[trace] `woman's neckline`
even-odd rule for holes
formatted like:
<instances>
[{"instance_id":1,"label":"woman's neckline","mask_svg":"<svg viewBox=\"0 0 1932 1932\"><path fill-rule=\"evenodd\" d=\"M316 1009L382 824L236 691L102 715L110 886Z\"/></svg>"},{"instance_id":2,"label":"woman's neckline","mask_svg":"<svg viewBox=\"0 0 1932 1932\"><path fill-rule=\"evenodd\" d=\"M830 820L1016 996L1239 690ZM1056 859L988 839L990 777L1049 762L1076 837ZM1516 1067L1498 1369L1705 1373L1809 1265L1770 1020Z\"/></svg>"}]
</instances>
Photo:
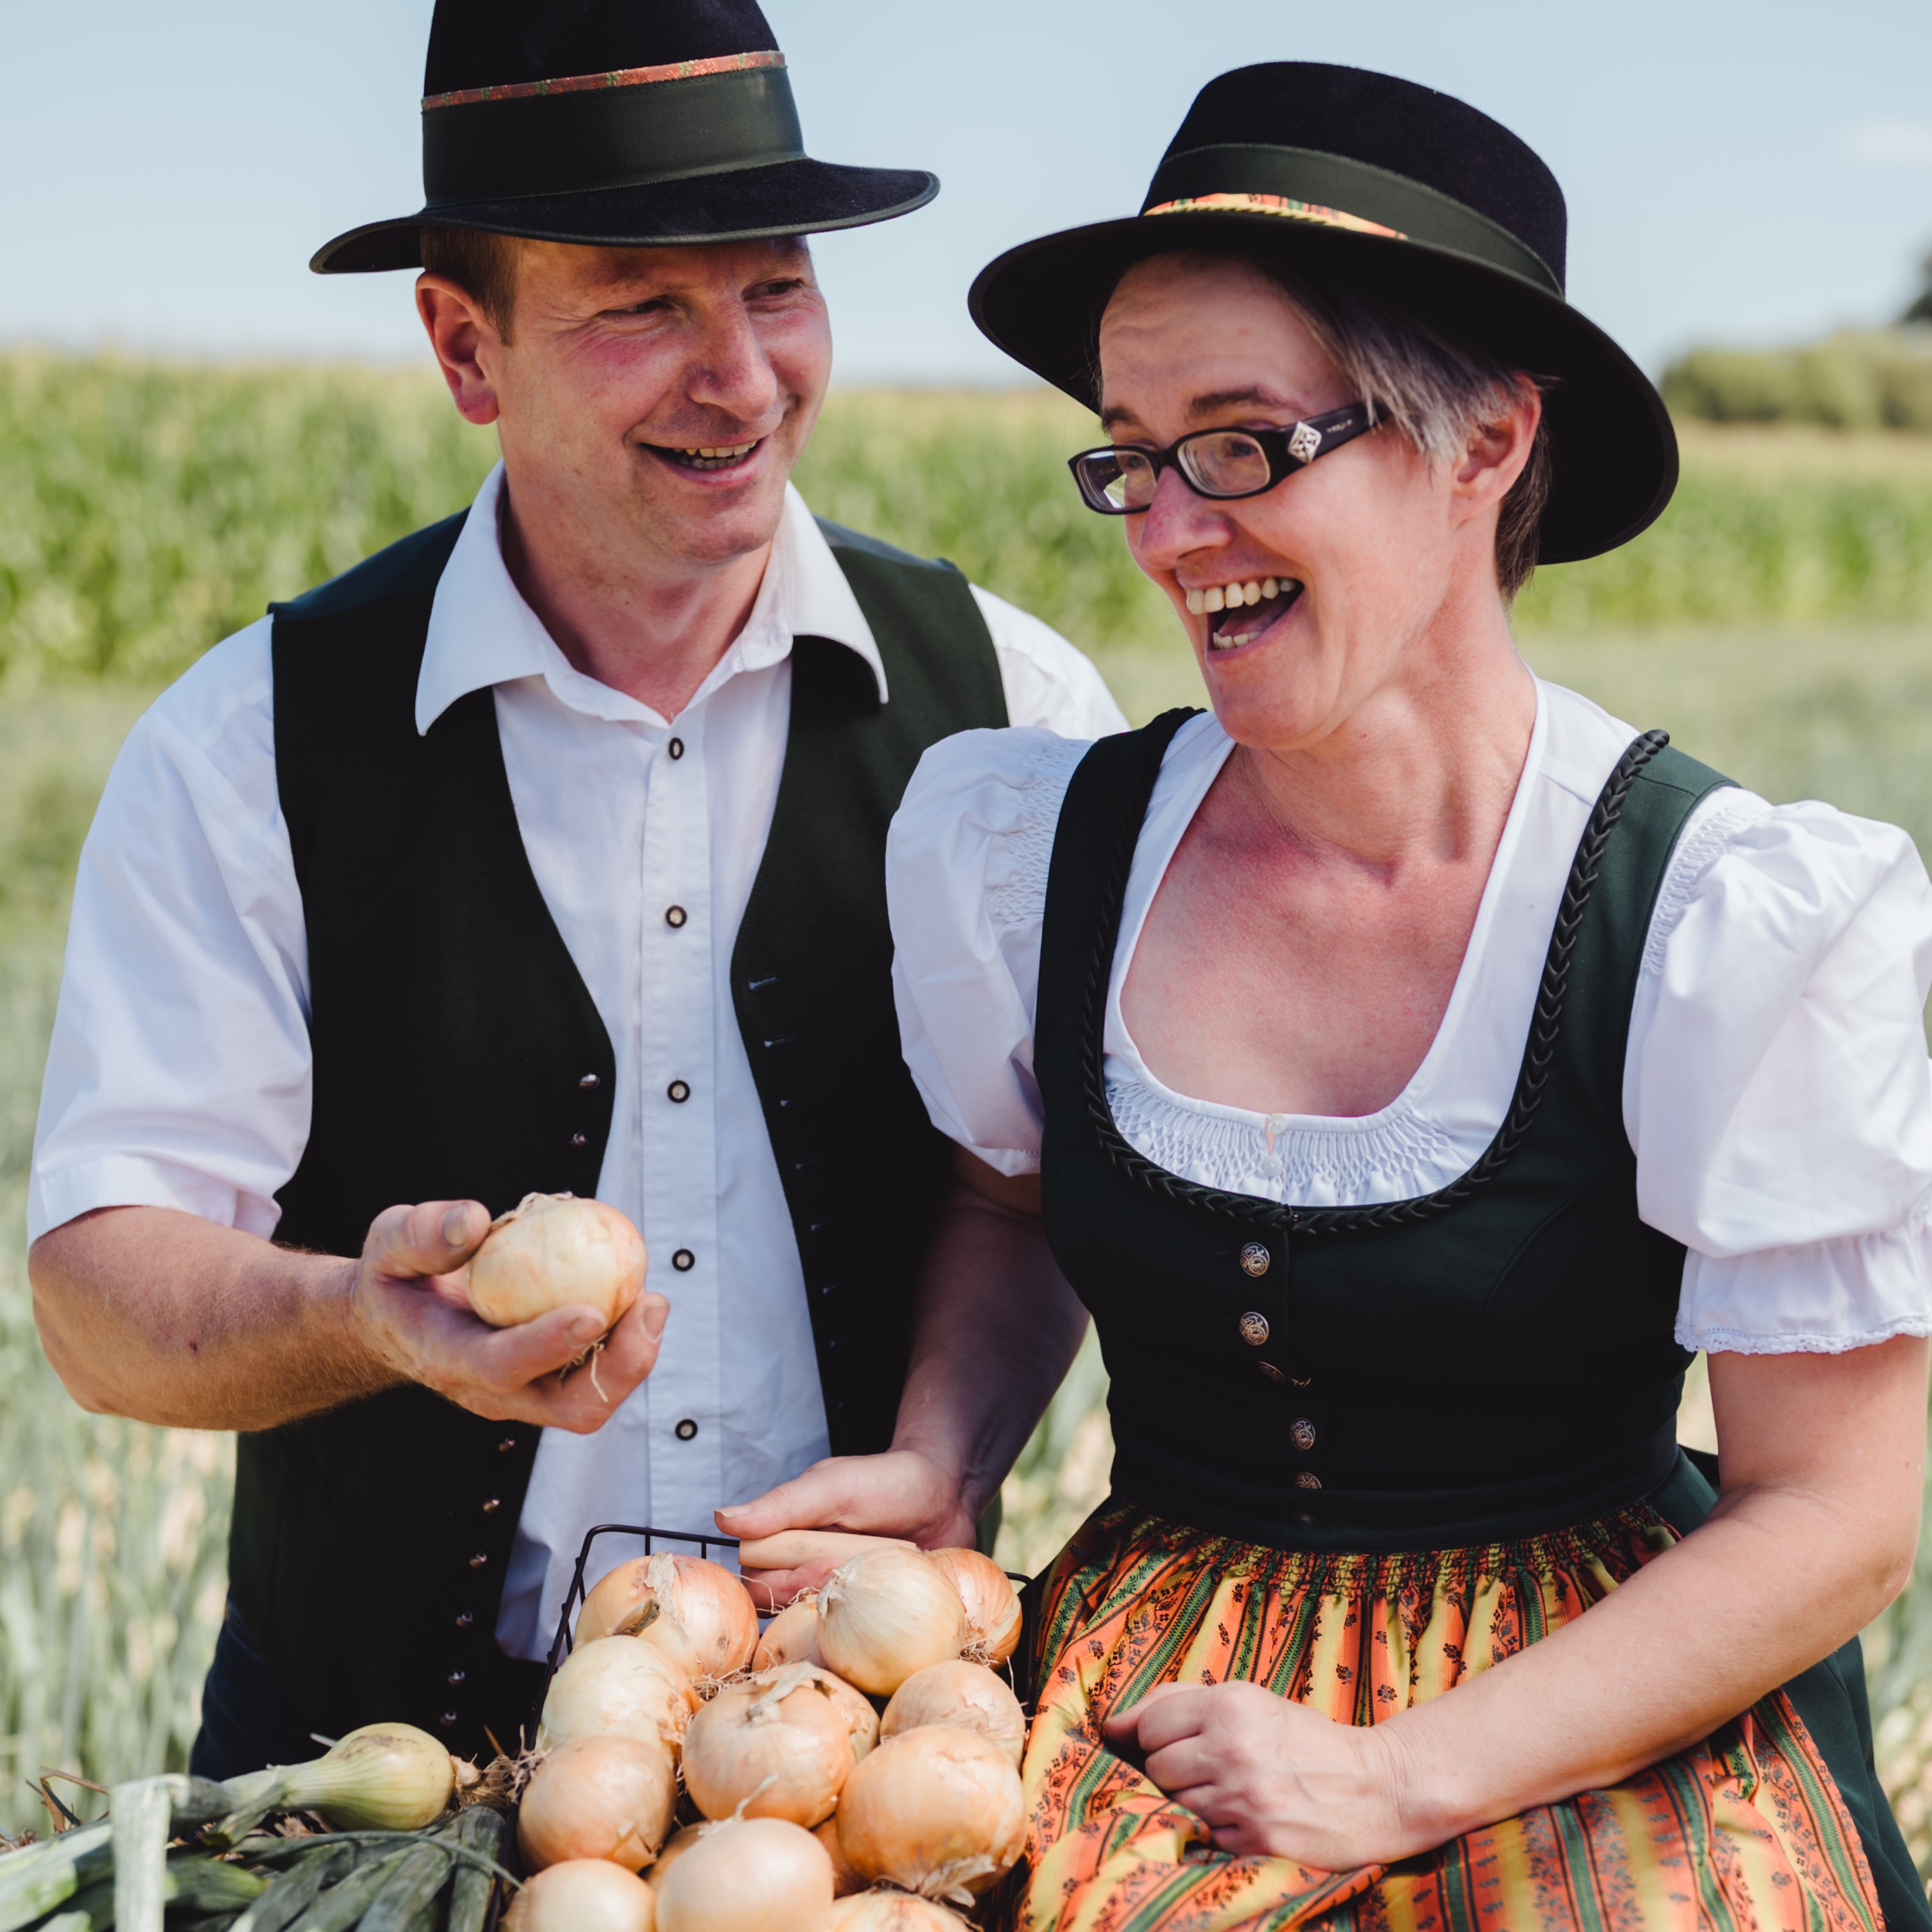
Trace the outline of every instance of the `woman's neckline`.
<instances>
[{"instance_id":1,"label":"woman's neckline","mask_svg":"<svg viewBox=\"0 0 1932 1932\"><path fill-rule=\"evenodd\" d=\"M1210 712L1182 728L1163 760L1163 778L1183 743L1198 765L1162 812L1162 838L1157 870L1141 896L1130 927L1124 922L1108 986L1107 1017L1109 1057L1119 1060L1132 1079L1172 1106L1206 1118L1235 1123L1272 1137L1295 1132L1371 1135L1424 1111L1424 1100L1456 1058L1456 1043L1476 1000L1485 959L1547 748L1551 707L1543 680L1536 679L1536 712L1528 746L1448 1002L1426 1052L1397 1095L1375 1112L1352 1116L1259 1112L1189 1095L1168 1086L1150 1069L1125 1020L1120 996L1153 905L1184 836L1234 746ZM1130 895L1143 880L1130 876ZM1137 854L1134 873L1142 872L1142 856Z\"/></svg>"}]
</instances>

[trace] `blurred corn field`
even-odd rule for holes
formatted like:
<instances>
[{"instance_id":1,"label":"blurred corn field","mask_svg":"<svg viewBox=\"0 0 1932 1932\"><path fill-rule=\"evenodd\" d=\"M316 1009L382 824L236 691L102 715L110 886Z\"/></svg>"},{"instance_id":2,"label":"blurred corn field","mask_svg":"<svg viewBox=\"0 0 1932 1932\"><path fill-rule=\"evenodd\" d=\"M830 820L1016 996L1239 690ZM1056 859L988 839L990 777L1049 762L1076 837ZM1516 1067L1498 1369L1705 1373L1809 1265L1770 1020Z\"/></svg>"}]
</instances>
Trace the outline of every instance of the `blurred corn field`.
<instances>
[{"instance_id":1,"label":"blurred corn field","mask_svg":"<svg viewBox=\"0 0 1932 1932\"><path fill-rule=\"evenodd\" d=\"M383 370L170 368L112 360L0 355L0 1831L42 1822L26 1781L50 1766L106 1781L184 1762L220 1610L232 1448L226 1438L162 1432L80 1413L46 1369L34 1336L21 1248L24 1179L75 856L114 750L148 693L220 636L406 531L462 506L494 457L494 440L460 424L431 376ZM1665 724L1682 746L1776 800L1814 795L1904 824L1932 849L1932 436L1694 425L1685 437L1685 488L1658 528L1616 557L1542 573L1518 611L1532 664L1640 725ZM1060 465L1092 433L1090 419L1054 396L853 392L834 396L799 480L818 511L961 566L1094 651L1131 716L1198 698L1192 663L1162 602L1126 563L1118 528L1080 509ZM1112 1453L1102 1369L1091 1341L1007 1483L1000 1556L1010 1568L1036 1571L1106 1492ZM1922 1867L1932 1868L1932 1538L1912 1587L1867 1636L1881 1761ZM1694 1381L1684 1438L1710 1447L1708 1406Z\"/></svg>"}]
</instances>

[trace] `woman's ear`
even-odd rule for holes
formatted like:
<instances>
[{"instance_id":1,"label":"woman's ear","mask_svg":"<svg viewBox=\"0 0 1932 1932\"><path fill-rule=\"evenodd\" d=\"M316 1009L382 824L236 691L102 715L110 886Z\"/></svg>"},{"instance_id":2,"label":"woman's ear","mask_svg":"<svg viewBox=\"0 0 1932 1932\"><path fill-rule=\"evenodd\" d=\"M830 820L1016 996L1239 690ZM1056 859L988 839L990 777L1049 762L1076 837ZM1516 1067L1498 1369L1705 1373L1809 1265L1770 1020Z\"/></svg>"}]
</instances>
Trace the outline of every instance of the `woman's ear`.
<instances>
[{"instance_id":1,"label":"woman's ear","mask_svg":"<svg viewBox=\"0 0 1932 1932\"><path fill-rule=\"evenodd\" d=\"M501 335L475 298L458 284L440 274L425 273L418 278L415 292L418 313L459 413L471 424L482 426L496 422L501 411L493 368L498 365L504 346Z\"/></svg>"},{"instance_id":2,"label":"woman's ear","mask_svg":"<svg viewBox=\"0 0 1932 1932\"><path fill-rule=\"evenodd\" d=\"M1542 395L1534 380L1520 374L1510 404L1477 430L1455 472L1451 488L1460 522L1498 508L1529 462L1543 412Z\"/></svg>"}]
</instances>

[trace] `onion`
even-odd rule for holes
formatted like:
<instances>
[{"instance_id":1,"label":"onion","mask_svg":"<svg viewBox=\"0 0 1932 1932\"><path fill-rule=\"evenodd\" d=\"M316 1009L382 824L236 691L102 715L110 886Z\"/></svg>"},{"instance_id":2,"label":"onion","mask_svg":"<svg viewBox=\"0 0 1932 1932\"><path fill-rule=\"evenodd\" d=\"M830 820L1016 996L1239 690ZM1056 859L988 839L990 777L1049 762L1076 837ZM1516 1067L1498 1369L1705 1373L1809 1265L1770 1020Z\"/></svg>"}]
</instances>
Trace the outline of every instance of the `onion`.
<instances>
[{"instance_id":1,"label":"onion","mask_svg":"<svg viewBox=\"0 0 1932 1932\"><path fill-rule=\"evenodd\" d=\"M562 1746L544 1756L520 1796L518 1823L518 1844L526 1865L535 1870L568 1860L604 1859L634 1872L655 1858L669 1830L676 1797L676 1776L669 1750L663 1744L620 1736L588 1737Z\"/></svg>"},{"instance_id":2,"label":"onion","mask_svg":"<svg viewBox=\"0 0 1932 1932\"><path fill-rule=\"evenodd\" d=\"M758 1818L728 1822L706 1830L695 1845L680 1858L658 1888L657 1932L826 1932L833 1900L833 1879L830 1859L811 1832L781 1819Z\"/></svg>"},{"instance_id":3,"label":"onion","mask_svg":"<svg viewBox=\"0 0 1932 1932\"><path fill-rule=\"evenodd\" d=\"M621 1565L606 1575L588 1594L580 1614L575 1636L579 1644L611 1634L635 1635L665 1651L694 1681L726 1677L751 1664L759 1638L755 1607L740 1581L722 1566L699 1558L662 1552Z\"/></svg>"},{"instance_id":4,"label":"onion","mask_svg":"<svg viewBox=\"0 0 1932 1932\"><path fill-rule=\"evenodd\" d=\"M455 1784L455 1765L446 1748L428 1733L406 1724L372 1724L346 1733L321 1758L266 1773L248 1781L248 1809L260 1816L263 1809L318 1811L338 1830L417 1830L430 1824L447 1808Z\"/></svg>"},{"instance_id":5,"label":"onion","mask_svg":"<svg viewBox=\"0 0 1932 1932\"><path fill-rule=\"evenodd\" d=\"M630 1638L612 1636L579 1646L558 1669L544 1699L536 1746L542 1752L583 1738L615 1734L677 1747L701 1698L686 1675L662 1650Z\"/></svg>"},{"instance_id":6,"label":"onion","mask_svg":"<svg viewBox=\"0 0 1932 1932\"><path fill-rule=\"evenodd\" d=\"M468 1265L469 1299L480 1318L497 1328L520 1324L562 1306L590 1306L614 1326L642 1292L646 1269L646 1247L637 1229L620 1212L601 1202L568 1195L526 1195L517 1208L497 1217Z\"/></svg>"},{"instance_id":7,"label":"onion","mask_svg":"<svg viewBox=\"0 0 1932 1932\"><path fill-rule=\"evenodd\" d=\"M960 1594L966 1610L969 1640L965 1654L974 1660L989 1664L1004 1663L1016 1648L1022 1631L1022 1612L1018 1595L1010 1579L994 1562L974 1549L955 1548L928 1552L929 1558L947 1575Z\"/></svg>"},{"instance_id":8,"label":"onion","mask_svg":"<svg viewBox=\"0 0 1932 1932\"><path fill-rule=\"evenodd\" d=\"M783 1819L808 1829L830 1815L854 1760L847 1717L813 1666L799 1664L765 1679L726 1687L694 1718L684 1744L683 1772L686 1790L700 1810L716 1821L738 1815Z\"/></svg>"},{"instance_id":9,"label":"onion","mask_svg":"<svg viewBox=\"0 0 1932 1932\"><path fill-rule=\"evenodd\" d=\"M758 1641L755 1658L758 1668L768 1669L800 1662L824 1664L816 1642L818 1622L814 1593L801 1597L775 1616L766 1626Z\"/></svg>"},{"instance_id":10,"label":"onion","mask_svg":"<svg viewBox=\"0 0 1932 1932\"><path fill-rule=\"evenodd\" d=\"M832 1864L835 1898L842 1898L866 1890L866 1880L850 1866L838 1842L836 1814L814 1828L813 1834L826 1850Z\"/></svg>"},{"instance_id":11,"label":"onion","mask_svg":"<svg viewBox=\"0 0 1932 1932\"><path fill-rule=\"evenodd\" d=\"M674 1863L696 1844L701 1835L710 1827L700 1824L687 1824L680 1827L667 1841L658 1858L644 1875L647 1882L655 1889L659 1886Z\"/></svg>"},{"instance_id":12,"label":"onion","mask_svg":"<svg viewBox=\"0 0 1932 1932\"><path fill-rule=\"evenodd\" d=\"M963 1601L945 1574L921 1552L886 1546L852 1558L830 1578L818 1598L818 1646L827 1667L870 1694L890 1696L914 1672L929 1664L958 1658L968 1638Z\"/></svg>"},{"instance_id":13,"label":"onion","mask_svg":"<svg viewBox=\"0 0 1932 1932\"><path fill-rule=\"evenodd\" d=\"M907 1731L883 1743L850 1774L837 1812L840 1842L850 1864L866 1876L931 1897L967 1900L988 1888L1016 1861L1024 1842L1026 1816L1022 1783L1006 1754L991 1741L954 1725L934 1725Z\"/></svg>"},{"instance_id":14,"label":"onion","mask_svg":"<svg viewBox=\"0 0 1932 1932\"><path fill-rule=\"evenodd\" d=\"M964 1932L968 1922L944 1906L922 1898L896 1891L878 1890L844 1898L833 1908L829 1932Z\"/></svg>"},{"instance_id":15,"label":"onion","mask_svg":"<svg viewBox=\"0 0 1932 1932\"><path fill-rule=\"evenodd\" d=\"M551 1865L527 1881L518 1893L503 1922L507 1932L653 1932L656 1916L655 1898L650 1888L632 1873L602 1858L574 1859Z\"/></svg>"},{"instance_id":16,"label":"onion","mask_svg":"<svg viewBox=\"0 0 1932 1932\"><path fill-rule=\"evenodd\" d=\"M1006 1752L1016 1769L1021 1763L1026 1742L1027 1723L1018 1700L1006 1682L983 1665L962 1660L927 1666L908 1679L890 1702L880 1724L880 1737L886 1739L925 1725L950 1724L969 1730L989 1739Z\"/></svg>"},{"instance_id":17,"label":"onion","mask_svg":"<svg viewBox=\"0 0 1932 1932\"><path fill-rule=\"evenodd\" d=\"M870 1701L856 1688L834 1673L816 1665L810 1666L813 1680L826 1689L846 1721L854 1764L874 1749L880 1738L880 1718Z\"/></svg>"}]
</instances>

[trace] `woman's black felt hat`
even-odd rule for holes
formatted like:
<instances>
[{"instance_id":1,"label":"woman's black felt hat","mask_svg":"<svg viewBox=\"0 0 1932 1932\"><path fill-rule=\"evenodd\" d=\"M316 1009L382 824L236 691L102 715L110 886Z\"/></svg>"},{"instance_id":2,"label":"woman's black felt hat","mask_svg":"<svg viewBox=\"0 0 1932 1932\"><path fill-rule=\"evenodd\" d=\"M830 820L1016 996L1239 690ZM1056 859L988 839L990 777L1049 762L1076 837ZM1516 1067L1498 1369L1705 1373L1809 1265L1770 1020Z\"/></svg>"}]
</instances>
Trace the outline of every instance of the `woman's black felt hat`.
<instances>
[{"instance_id":1,"label":"woman's black felt hat","mask_svg":"<svg viewBox=\"0 0 1932 1932\"><path fill-rule=\"evenodd\" d=\"M1526 144L1486 116L1455 99L1406 80L1335 65L1283 62L1222 74L1202 89L1157 169L1138 215L1055 234L1006 251L980 273L968 298L974 320L1007 354L1078 400L1096 405L1097 333L1102 311L1126 269L1152 255L1199 248L1268 256L1307 283L1359 292L1549 382L1544 394L1555 477L1541 526L1540 561L1554 563L1597 555L1632 538L1660 514L1678 479L1677 441L1660 397L1629 356L1564 299L1566 206L1554 176Z\"/></svg>"},{"instance_id":2,"label":"woman's black felt hat","mask_svg":"<svg viewBox=\"0 0 1932 1932\"><path fill-rule=\"evenodd\" d=\"M807 158L783 56L755 0L436 0L427 56L422 116L425 206L417 213L353 229L324 245L310 264L320 274L419 267L419 232L424 226L458 226L565 242L621 246L716 243L854 227L910 212L932 199L939 184L929 172L832 165Z\"/></svg>"}]
</instances>

